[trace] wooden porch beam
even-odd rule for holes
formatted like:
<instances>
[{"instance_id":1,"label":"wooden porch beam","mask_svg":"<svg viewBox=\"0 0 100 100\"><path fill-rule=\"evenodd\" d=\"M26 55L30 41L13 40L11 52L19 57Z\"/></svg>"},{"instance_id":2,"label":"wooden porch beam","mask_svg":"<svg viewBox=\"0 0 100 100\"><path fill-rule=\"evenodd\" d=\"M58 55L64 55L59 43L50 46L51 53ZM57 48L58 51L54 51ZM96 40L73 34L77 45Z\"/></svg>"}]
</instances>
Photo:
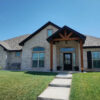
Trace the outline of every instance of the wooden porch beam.
<instances>
[{"instance_id":1,"label":"wooden porch beam","mask_svg":"<svg viewBox=\"0 0 100 100\"><path fill-rule=\"evenodd\" d=\"M53 71L53 41L51 41L50 44L50 71Z\"/></svg>"},{"instance_id":2,"label":"wooden porch beam","mask_svg":"<svg viewBox=\"0 0 100 100\"><path fill-rule=\"evenodd\" d=\"M80 48L81 60L81 70L83 73L83 44L81 39L80 42Z\"/></svg>"},{"instance_id":3,"label":"wooden porch beam","mask_svg":"<svg viewBox=\"0 0 100 100\"><path fill-rule=\"evenodd\" d=\"M59 34L62 39L66 39L65 38L60 32Z\"/></svg>"},{"instance_id":4,"label":"wooden porch beam","mask_svg":"<svg viewBox=\"0 0 100 100\"><path fill-rule=\"evenodd\" d=\"M62 38L55 39L52 41L59 41L70 40L79 40L81 39L77 37L75 38L70 38L66 39L68 38L60 39Z\"/></svg>"},{"instance_id":5,"label":"wooden porch beam","mask_svg":"<svg viewBox=\"0 0 100 100\"><path fill-rule=\"evenodd\" d=\"M73 33L72 32L68 34L67 37L67 38L71 38L70 37Z\"/></svg>"},{"instance_id":6,"label":"wooden porch beam","mask_svg":"<svg viewBox=\"0 0 100 100\"><path fill-rule=\"evenodd\" d=\"M64 35L66 38L67 34L66 30L64 30L64 31Z\"/></svg>"}]
</instances>

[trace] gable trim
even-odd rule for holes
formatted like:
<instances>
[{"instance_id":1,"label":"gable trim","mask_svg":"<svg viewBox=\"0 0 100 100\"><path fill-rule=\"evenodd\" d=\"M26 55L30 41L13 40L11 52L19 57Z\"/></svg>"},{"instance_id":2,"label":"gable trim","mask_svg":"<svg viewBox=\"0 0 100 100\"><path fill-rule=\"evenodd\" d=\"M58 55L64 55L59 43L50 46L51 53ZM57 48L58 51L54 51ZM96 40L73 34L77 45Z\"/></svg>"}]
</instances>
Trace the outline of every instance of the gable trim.
<instances>
[{"instance_id":1,"label":"gable trim","mask_svg":"<svg viewBox=\"0 0 100 100\"><path fill-rule=\"evenodd\" d=\"M74 34L79 36L81 40L82 38L83 42L83 44L86 39L86 36L74 30L67 26L65 26L61 28L52 35L46 39L48 40L46 41L50 42L55 38L59 36L59 33L63 34L64 29L65 30L69 30L69 31L74 33Z\"/></svg>"}]
</instances>

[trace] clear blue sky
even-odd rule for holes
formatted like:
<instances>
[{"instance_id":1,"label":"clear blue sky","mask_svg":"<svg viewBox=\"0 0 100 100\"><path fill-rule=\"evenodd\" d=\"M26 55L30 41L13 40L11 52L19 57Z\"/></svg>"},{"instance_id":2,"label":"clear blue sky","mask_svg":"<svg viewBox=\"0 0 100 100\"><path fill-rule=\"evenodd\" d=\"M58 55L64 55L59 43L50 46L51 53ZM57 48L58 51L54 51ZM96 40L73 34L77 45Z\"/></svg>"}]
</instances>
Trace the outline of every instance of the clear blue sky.
<instances>
[{"instance_id":1,"label":"clear blue sky","mask_svg":"<svg viewBox=\"0 0 100 100\"><path fill-rule=\"evenodd\" d=\"M4 40L10 38L21 35L34 32L35 31L44 24L49 21L51 21L60 26L66 25L80 32L81 33L90 35L100 37L100 0L0 0L0 40Z\"/></svg>"}]
</instances>

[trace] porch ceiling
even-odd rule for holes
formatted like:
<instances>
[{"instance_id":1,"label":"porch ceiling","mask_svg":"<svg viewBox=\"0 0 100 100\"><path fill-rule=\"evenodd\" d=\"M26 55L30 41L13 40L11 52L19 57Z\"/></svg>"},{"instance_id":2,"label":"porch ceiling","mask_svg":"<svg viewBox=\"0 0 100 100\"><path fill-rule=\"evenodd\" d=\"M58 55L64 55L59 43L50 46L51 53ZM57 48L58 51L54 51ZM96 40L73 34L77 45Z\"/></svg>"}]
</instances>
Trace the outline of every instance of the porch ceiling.
<instances>
[{"instance_id":1,"label":"porch ceiling","mask_svg":"<svg viewBox=\"0 0 100 100\"><path fill-rule=\"evenodd\" d=\"M47 40L48 42L55 41L69 40L82 40L83 44L85 42L86 36L85 36L82 34L66 26L64 26L64 27L60 29L52 35L50 37L49 36Z\"/></svg>"}]
</instances>

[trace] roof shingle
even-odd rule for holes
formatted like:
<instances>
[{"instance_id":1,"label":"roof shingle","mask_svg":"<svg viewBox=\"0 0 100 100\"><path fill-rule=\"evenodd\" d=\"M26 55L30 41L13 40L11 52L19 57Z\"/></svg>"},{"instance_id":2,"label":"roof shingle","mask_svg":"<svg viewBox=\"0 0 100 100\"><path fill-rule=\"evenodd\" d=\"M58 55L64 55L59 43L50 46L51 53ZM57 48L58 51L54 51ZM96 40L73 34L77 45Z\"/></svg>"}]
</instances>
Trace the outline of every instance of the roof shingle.
<instances>
[{"instance_id":1,"label":"roof shingle","mask_svg":"<svg viewBox=\"0 0 100 100\"><path fill-rule=\"evenodd\" d=\"M17 51L22 50L22 46L21 46L18 44L29 36L31 35L29 34L25 34L27 35L24 35L10 39L2 41L0 41L0 45L6 49L6 50L11 51Z\"/></svg>"},{"instance_id":2,"label":"roof shingle","mask_svg":"<svg viewBox=\"0 0 100 100\"><path fill-rule=\"evenodd\" d=\"M17 51L22 50L22 46L19 45L19 43L25 39L30 36L30 34L26 34L26 35L21 36L10 39L2 41L0 41L0 46L1 46L5 49L9 51ZM98 38L91 36L86 36L86 38L85 42L83 46L84 48L95 47L100 47L100 38Z\"/></svg>"},{"instance_id":3,"label":"roof shingle","mask_svg":"<svg viewBox=\"0 0 100 100\"><path fill-rule=\"evenodd\" d=\"M86 39L84 44L83 47L99 47L100 45L100 38L95 37L91 36L86 36Z\"/></svg>"}]
</instances>

